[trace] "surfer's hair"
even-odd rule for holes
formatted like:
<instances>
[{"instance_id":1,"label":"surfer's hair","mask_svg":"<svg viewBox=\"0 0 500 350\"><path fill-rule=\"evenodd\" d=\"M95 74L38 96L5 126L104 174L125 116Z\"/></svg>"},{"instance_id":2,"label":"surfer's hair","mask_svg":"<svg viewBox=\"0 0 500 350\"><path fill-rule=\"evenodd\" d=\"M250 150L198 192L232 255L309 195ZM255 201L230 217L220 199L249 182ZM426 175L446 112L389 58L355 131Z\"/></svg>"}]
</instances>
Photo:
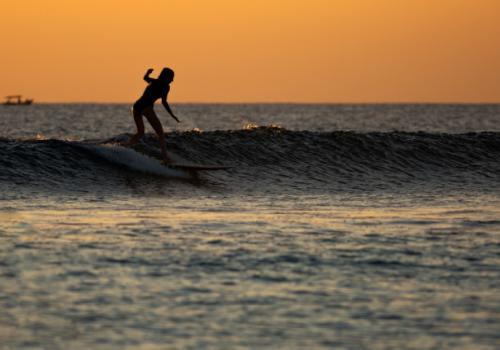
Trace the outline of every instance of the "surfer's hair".
<instances>
[{"instance_id":1,"label":"surfer's hair","mask_svg":"<svg viewBox=\"0 0 500 350\"><path fill-rule=\"evenodd\" d=\"M160 80L167 80L172 81L174 77L174 72L172 69L168 68L163 68L163 69L159 75L158 78Z\"/></svg>"}]
</instances>

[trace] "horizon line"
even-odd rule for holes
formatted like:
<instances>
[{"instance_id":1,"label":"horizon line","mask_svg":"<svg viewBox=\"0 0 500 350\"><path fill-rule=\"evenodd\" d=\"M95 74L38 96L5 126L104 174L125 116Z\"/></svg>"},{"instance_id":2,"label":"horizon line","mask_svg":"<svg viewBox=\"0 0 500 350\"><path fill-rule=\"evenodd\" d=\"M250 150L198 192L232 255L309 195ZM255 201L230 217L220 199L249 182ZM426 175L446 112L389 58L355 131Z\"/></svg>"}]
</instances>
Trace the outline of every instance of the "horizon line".
<instances>
[{"instance_id":1,"label":"horizon line","mask_svg":"<svg viewBox=\"0 0 500 350\"><path fill-rule=\"evenodd\" d=\"M333 102L317 101L319 102L276 101L272 102L268 101L241 101L227 102L215 101L211 102L203 101L182 101L170 102L168 103L173 105L178 104L224 104L228 105L247 104L280 104L311 105L315 104L334 105L354 105L356 104L363 105L438 105L495 105L500 104L500 100L498 101L385 101L381 102L369 101L360 102L360 101L355 102L351 101L337 102ZM134 102L126 101L45 101L38 101L35 99L33 104L111 104L128 104L133 105Z\"/></svg>"}]
</instances>

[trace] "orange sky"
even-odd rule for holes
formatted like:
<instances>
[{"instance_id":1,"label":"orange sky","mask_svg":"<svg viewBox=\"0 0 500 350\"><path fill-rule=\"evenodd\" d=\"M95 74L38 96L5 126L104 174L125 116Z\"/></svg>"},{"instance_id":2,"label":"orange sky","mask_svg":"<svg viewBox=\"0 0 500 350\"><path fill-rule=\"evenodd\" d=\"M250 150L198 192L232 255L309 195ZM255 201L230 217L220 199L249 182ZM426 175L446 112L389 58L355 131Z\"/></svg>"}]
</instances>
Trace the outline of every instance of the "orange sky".
<instances>
[{"instance_id":1,"label":"orange sky","mask_svg":"<svg viewBox=\"0 0 500 350\"><path fill-rule=\"evenodd\" d=\"M141 77L148 67L156 68L155 75L165 65L177 71L169 99L174 102L500 102L500 0L194 0L24 0L2 2L0 16L0 38L2 57L0 67L0 96L18 93L46 102L134 102L144 87Z\"/></svg>"}]
</instances>

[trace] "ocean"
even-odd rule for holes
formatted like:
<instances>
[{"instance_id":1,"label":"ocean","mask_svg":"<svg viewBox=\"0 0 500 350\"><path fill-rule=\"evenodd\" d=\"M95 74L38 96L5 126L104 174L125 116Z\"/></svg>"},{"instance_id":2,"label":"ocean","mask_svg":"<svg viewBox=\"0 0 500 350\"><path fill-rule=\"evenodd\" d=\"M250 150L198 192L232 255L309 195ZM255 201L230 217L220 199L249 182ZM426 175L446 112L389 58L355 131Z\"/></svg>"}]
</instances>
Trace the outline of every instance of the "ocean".
<instances>
[{"instance_id":1,"label":"ocean","mask_svg":"<svg viewBox=\"0 0 500 350\"><path fill-rule=\"evenodd\" d=\"M120 146L135 130L129 104L37 104L30 106L0 106L0 349L498 349L500 345L500 105L282 104L175 104L171 107L182 122L177 125L159 106L155 107L166 130L167 147L175 160L233 166L223 171L200 172L198 177L159 165L158 141L148 124L144 140L130 148Z\"/></svg>"}]
</instances>

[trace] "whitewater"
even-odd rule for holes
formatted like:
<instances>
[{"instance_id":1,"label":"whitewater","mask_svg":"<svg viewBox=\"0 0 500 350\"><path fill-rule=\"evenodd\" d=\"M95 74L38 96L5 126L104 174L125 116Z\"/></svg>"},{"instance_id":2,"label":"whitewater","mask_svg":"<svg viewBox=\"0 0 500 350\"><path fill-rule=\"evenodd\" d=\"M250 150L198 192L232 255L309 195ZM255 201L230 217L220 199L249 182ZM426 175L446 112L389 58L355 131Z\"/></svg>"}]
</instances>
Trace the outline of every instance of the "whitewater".
<instances>
[{"instance_id":1,"label":"whitewater","mask_svg":"<svg viewBox=\"0 0 500 350\"><path fill-rule=\"evenodd\" d=\"M370 349L497 349L500 342L500 105L186 104L172 106L182 122L174 127L158 108L159 115L166 128L166 145L175 161L233 166L226 170L193 174L161 165L157 137L150 132L133 148L120 145L134 132L130 106L123 104L43 104L0 107L0 349L127 349L203 348Z\"/></svg>"}]
</instances>

